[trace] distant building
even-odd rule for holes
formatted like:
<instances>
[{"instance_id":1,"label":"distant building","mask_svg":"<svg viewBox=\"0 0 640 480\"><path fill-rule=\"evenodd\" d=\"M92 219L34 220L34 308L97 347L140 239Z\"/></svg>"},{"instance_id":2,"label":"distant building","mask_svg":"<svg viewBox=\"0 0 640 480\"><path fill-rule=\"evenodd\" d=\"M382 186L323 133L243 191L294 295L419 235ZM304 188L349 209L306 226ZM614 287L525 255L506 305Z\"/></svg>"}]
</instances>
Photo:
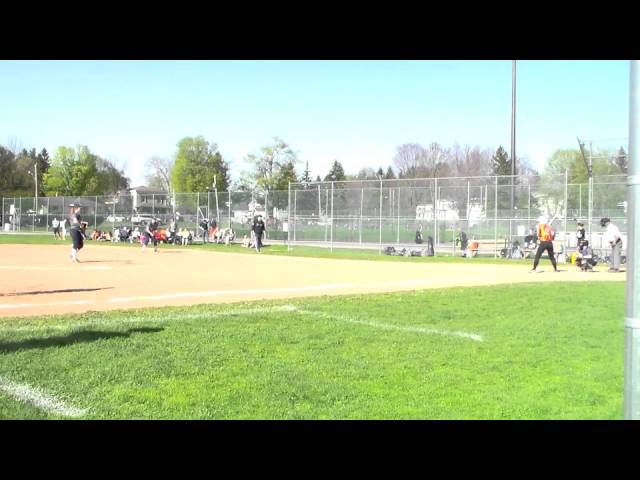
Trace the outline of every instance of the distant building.
<instances>
[{"instance_id":1,"label":"distant building","mask_svg":"<svg viewBox=\"0 0 640 480\"><path fill-rule=\"evenodd\" d=\"M164 215L172 212L172 208L171 199L168 193L162 189L143 186L138 186L127 189L126 192L132 196L132 205L133 211L140 215L146 214Z\"/></svg>"},{"instance_id":2,"label":"distant building","mask_svg":"<svg viewBox=\"0 0 640 480\"><path fill-rule=\"evenodd\" d=\"M459 215L454 203L454 202L446 200L440 200L437 202L438 210L437 214L439 220L458 221L459 219ZM429 221L434 219L433 208L433 204L426 204L424 205L417 205L416 210L416 220L424 220Z\"/></svg>"}]
</instances>

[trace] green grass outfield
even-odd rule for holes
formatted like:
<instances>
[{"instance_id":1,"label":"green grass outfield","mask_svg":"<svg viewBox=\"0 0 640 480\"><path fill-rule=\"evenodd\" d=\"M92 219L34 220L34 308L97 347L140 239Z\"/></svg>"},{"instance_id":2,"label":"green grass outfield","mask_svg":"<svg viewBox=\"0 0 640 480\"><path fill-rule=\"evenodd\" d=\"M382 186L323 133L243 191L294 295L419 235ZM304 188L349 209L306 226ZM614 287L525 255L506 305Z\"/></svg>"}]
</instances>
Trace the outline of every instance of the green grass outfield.
<instances>
[{"instance_id":1,"label":"green grass outfield","mask_svg":"<svg viewBox=\"0 0 640 480\"><path fill-rule=\"evenodd\" d=\"M529 284L340 297L123 311L0 321L0 419L84 418L98 419L621 419L623 402L624 282Z\"/></svg>"},{"instance_id":2,"label":"green grass outfield","mask_svg":"<svg viewBox=\"0 0 640 480\"><path fill-rule=\"evenodd\" d=\"M411 257L391 256L380 254L377 250L350 248L334 248L332 252L329 248L317 247L296 246L289 252L286 245L281 244L265 245L262 254L271 255L305 257L355 259L383 261L418 262L465 262L499 264L533 264L533 259L517 260L486 257L462 258L458 253L456 257L440 254L436 257ZM24 234L0 234L0 244L22 244L71 245L70 237L65 241L55 240L52 235ZM190 249L203 249L212 251L242 253L252 255L256 254L255 250L245 248L238 244L227 245L211 243L206 244L198 243L184 247L167 244L160 245L161 249L183 248ZM89 255L88 250L95 247L114 246L122 248L141 248L139 243L119 242L107 242L85 241L84 256Z\"/></svg>"}]
</instances>

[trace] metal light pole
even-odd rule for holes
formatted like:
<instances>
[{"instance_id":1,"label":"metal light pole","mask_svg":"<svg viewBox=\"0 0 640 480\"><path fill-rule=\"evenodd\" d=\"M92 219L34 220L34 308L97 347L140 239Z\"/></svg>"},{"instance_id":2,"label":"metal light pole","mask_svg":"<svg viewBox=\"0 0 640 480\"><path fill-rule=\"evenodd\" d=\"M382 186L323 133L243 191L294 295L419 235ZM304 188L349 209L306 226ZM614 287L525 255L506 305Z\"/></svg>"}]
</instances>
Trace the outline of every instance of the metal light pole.
<instances>
[{"instance_id":1,"label":"metal light pole","mask_svg":"<svg viewBox=\"0 0 640 480\"><path fill-rule=\"evenodd\" d=\"M634 59L630 64L630 97L629 120L629 155L627 185L628 215L627 270L625 317L624 396L624 418L632 420L640 419L640 265L639 250L637 243L640 238L640 93L639 89L640 77L640 61Z\"/></svg>"}]
</instances>

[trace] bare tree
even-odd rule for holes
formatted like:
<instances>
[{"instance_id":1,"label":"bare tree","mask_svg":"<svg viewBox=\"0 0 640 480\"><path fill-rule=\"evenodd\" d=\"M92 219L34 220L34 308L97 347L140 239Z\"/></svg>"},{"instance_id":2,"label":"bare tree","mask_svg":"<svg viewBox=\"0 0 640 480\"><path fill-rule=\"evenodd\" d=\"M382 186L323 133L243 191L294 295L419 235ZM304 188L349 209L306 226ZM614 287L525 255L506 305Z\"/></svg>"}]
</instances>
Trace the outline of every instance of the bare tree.
<instances>
[{"instance_id":1,"label":"bare tree","mask_svg":"<svg viewBox=\"0 0 640 480\"><path fill-rule=\"evenodd\" d=\"M23 149L24 148L22 140L15 136L10 136L7 140L7 148L16 155L18 155Z\"/></svg>"},{"instance_id":2,"label":"bare tree","mask_svg":"<svg viewBox=\"0 0 640 480\"><path fill-rule=\"evenodd\" d=\"M171 192L171 172L173 168L174 160L165 157L153 156L146 161L146 170L149 172L146 177L149 186L152 187L161 188L167 192Z\"/></svg>"},{"instance_id":3,"label":"bare tree","mask_svg":"<svg viewBox=\"0 0 640 480\"><path fill-rule=\"evenodd\" d=\"M398 170L398 174L400 178L415 178L420 176L420 174L424 167L427 153L424 147L416 143L408 143L397 147L396 153L393 159L393 161Z\"/></svg>"}]
</instances>

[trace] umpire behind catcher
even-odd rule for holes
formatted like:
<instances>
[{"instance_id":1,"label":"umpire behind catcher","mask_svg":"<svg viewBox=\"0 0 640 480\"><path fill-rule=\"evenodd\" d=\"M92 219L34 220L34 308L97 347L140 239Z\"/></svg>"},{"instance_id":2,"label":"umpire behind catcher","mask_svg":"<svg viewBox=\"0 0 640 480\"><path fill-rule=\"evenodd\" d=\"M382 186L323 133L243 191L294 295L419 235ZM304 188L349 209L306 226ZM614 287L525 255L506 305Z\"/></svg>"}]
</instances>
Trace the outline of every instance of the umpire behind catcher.
<instances>
[{"instance_id":1,"label":"umpire behind catcher","mask_svg":"<svg viewBox=\"0 0 640 480\"><path fill-rule=\"evenodd\" d=\"M603 243L607 241L611 248L610 263L610 267L608 271L612 273L617 273L619 271L621 260L621 253L622 245L621 234L617 226L612 223L610 219L605 217L601 219L600 224L605 230L603 237Z\"/></svg>"}]
</instances>

